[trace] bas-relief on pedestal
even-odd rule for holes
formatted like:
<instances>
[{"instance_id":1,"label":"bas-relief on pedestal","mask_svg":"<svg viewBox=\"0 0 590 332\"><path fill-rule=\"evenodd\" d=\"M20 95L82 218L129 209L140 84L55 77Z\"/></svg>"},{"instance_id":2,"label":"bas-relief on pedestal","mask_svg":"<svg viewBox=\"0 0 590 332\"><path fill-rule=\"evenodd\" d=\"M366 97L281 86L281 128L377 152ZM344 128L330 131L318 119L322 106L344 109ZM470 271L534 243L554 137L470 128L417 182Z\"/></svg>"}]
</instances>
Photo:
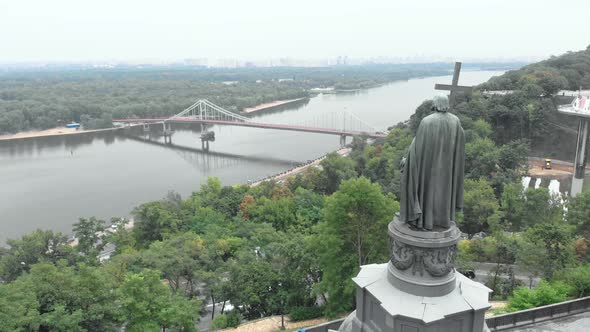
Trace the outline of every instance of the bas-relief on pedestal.
<instances>
[{"instance_id":1,"label":"bas-relief on pedestal","mask_svg":"<svg viewBox=\"0 0 590 332\"><path fill-rule=\"evenodd\" d=\"M353 280L357 287L356 298L357 310L350 315L341 327L339 331L356 332L364 331L375 332L385 331L406 332L475 332L486 331L484 317L485 311L491 306L488 302L489 289L483 285L473 281L456 272L453 266L460 234L453 222L450 228L439 232L426 232L413 230L396 217L389 225L389 232L391 248L391 254L389 263L362 266L360 272Z\"/></svg>"},{"instance_id":2,"label":"bas-relief on pedestal","mask_svg":"<svg viewBox=\"0 0 590 332\"><path fill-rule=\"evenodd\" d=\"M388 227L390 242L390 259L388 263L365 265L353 280L357 287L356 296L357 310L346 319L339 330L345 332L385 331L406 332L477 332L486 331L484 313L490 306L488 300L490 289L465 277L453 269L460 233L454 221L455 209L462 208L464 148L463 130L453 114L444 115L449 106L445 95L434 99L436 113L422 121L406 158L402 180L401 198L402 206L401 214L395 217ZM436 156L449 153L453 156L445 158ZM439 177L450 177L442 181Z\"/></svg>"}]
</instances>

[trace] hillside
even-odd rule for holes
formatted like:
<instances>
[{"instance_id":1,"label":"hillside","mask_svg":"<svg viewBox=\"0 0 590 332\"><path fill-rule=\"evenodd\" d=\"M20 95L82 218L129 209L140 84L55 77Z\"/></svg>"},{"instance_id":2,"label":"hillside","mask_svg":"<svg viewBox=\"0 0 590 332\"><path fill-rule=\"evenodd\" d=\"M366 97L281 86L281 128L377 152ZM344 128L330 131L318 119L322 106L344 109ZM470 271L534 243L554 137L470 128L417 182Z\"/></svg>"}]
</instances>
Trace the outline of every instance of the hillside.
<instances>
[{"instance_id":1,"label":"hillside","mask_svg":"<svg viewBox=\"0 0 590 332\"><path fill-rule=\"evenodd\" d=\"M564 54L508 72L476 87L473 95L460 97L454 111L461 118L464 129L472 129L475 121L484 120L491 125L492 132L491 137L495 143L499 145L520 140L530 144L531 154L538 157L549 157L566 160L571 160L574 154L577 123L575 119L557 113L557 105L571 102L571 97L563 97L556 94L561 90L590 89L590 45L586 50ZM420 120L429 113L430 106L428 101L419 107L409 123L412 128L416 128ZM490 95L489 91L508 90L506 95Z\"/></svg>"},{"instance_id":2,"label":"hillside","mask_svg":"<svg viewBox=\"0 0 590 332\"><path fill-rule=\"evenodd\" d=\"M571 98L555 95L561 90L590 89L590 45L586 50L575 52L570 52L515 70L509 71L502 76L496 77L477 87L478 92L473 100L458 108L458 112L472 118L480 116L492 124L495 142L501 143L517 139L526 139L530 141L532 154L539 157L552 157L565 160L572 160L575 147L575 131L577 127L577 120L557 113L557 105L571 102ZM505 96L494 96L488 99L482 98L482 90L513 90L514 94ZM480 112L482 106L488 112Z\"/></svg>"}]
</instances>

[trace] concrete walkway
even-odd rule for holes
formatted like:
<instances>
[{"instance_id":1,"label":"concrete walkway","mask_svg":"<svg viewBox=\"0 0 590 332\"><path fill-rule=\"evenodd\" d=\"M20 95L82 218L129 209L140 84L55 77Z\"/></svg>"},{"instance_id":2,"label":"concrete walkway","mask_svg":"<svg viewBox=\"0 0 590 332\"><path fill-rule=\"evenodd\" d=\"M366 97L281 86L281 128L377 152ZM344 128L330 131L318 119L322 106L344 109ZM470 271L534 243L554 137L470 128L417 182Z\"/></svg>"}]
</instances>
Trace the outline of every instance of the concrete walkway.
<instances>
[{"instance_id":1,"label":"concrete walkway","mask_svg":"<svg viewBox=\"0 0 590 332\"><path fill-rule=\"evenodd\" d=\"M585 312L578 314L560 318L552 319L544 322L528 325L523 327L511 328L503 330L502 331L534 332L585 332L590 331L590 312Z\"/></svg>"}]
</instances>

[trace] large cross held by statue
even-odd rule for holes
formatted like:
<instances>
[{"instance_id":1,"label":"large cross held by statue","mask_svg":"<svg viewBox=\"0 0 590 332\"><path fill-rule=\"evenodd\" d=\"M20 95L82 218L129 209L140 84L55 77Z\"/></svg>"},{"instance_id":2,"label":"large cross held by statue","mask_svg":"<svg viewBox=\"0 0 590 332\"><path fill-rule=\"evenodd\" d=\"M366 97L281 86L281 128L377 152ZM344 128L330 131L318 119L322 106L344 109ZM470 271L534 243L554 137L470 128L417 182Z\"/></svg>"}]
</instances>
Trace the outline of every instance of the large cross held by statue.
<instances>
[{"instance_id":1,"label":"large cross held by statue","mask_svg":"<svg viewBox=\"0 0 590 332\"><path fill-rule=\"evenodd\" d=\"M445 84L435 84L435 90L445 90L450 91L449 102L451 107L455 106L455 100L456 92L471 93L473 87L466 86L462 86L458 85L459 78L461 67L461 62L455 62L454 72L451 85Z\"/></svg>"}]
</instances>

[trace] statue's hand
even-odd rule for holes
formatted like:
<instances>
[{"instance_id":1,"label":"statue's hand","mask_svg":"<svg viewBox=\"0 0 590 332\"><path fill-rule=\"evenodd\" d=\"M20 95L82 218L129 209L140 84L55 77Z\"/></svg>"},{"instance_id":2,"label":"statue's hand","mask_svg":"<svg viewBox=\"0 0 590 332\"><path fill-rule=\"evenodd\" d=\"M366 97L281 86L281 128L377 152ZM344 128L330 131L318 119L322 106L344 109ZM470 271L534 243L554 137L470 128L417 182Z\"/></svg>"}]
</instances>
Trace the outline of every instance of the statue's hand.
<instances>
[{"instance_id":1,"label":"statue's hand","mask_svg":"<svg viewBox=\"0 0 590 332\"><path fill-rule=\"evenodd\" d=\"M401 161L400 162L399 166L400 170L404 171L403 170L405 166L406 162L406 159L407 161L406 157L403 157Z\"/></svg>"}]
</instances>

